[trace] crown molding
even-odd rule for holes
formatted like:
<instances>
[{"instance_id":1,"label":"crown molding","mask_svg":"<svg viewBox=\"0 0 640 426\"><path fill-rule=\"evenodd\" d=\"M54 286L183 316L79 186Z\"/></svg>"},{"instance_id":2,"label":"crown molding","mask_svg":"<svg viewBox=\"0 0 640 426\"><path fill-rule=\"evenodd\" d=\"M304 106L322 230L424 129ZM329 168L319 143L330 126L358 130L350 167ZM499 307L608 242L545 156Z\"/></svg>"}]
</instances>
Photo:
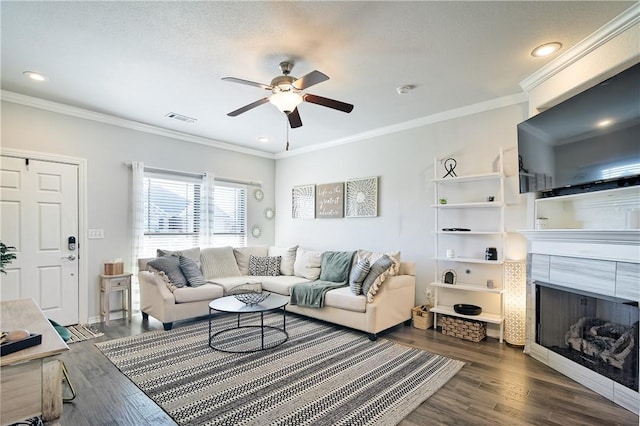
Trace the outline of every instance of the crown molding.
<instances>
[{"instance_id":1,"label":"crown molding","mask_svg":"<svg viewBox=\"0 0 640 426\"><path fill-rule=\"evenodd\" d=\"M525 79L520 84L523 90L527 93L534 89L544 82L549 79L606 43L640 22L640 2L638 2L585 38L575 45L568 49L565 53L553 60Z\"/></svg>"},{"instance_id":2,"label":"crown molding","mask_svg":"<svg viewBox=\"0 0 640 426\"><path fill-rule=\"evenodd\" d=\"M286 158L360 141L395 133L436 123L450 120L480 113L513 105L529 102L527 93L518 93L511 95L450 110L388 126L360 133L347 137L338 139L324 143L280 153L275 155L276 159Z\"/></svg>"},{"instance_id":3,"label":"crown molding","mask_svg":"<svg viewBox=\"0 0 640 426\"><path fill-rule=\"evenodd\" d=\"M0 94L0 100L66 115L121 127L184 141L270 159L280 159L294 156L399 132L432 124L522 103L528 102L528 95L523 92L462 107L388 126L379 128L331 141L276 154L245 148L222 142L162 128L80 108L25 95L3 90Z\"/></svg>"},{"instance_id":4,"label":"crown molding","mask_svg":"<svg viewBox=\"0 0 640 426\"><path fill-rule=\"evenodd\" d=\"M217 148L270 159L275 159L274 154L242 147L219 141L163 128L88 110L21 94L3 90L0 93L0 100L70 116L98 122L170 138Z\"/></svg>"}]
</instances>

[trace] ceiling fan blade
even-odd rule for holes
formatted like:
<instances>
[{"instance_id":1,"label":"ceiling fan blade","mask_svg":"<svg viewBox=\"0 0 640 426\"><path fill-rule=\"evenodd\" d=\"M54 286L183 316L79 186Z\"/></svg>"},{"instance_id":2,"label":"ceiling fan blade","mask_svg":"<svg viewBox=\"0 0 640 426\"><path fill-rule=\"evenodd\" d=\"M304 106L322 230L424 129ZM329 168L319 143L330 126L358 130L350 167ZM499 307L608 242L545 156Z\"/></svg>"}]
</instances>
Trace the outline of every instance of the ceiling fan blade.
<instances>
[{"instance_id":1,"label":"ceiling fan blade","mask_svg":"<svg viewBox=\"0 0 640 426\"><path fill-rule=\"evenodd\" d=\"M234 117L252 109L265 103L269 102L269 98L267 97L262 99L261 99L238 109L227 114L229 116Z\"/></svg>"},{"instance_id":2,"label":"ceiling fan blade","mask_svg":"<svg viewBox=\"0 0 640 426\"><path fill-rule=\"evenodd\" d=\"M297 128L302 126L302 123L301 118L299 114L298 108L295 108L292 112L288 114L288 118L290 125L291 128Z\"/></svg>"},{"instance_id":3,"label":"ceiling fan blade","mask_svg":"<svg viewBox=\"0 0 640 426\"><path fill-rule=\"evenodd\" d=\"M296 90L303 90L316 84L320 83L329 79L329 77L321 72L315 70L299 78L291 84Z\"/></svg>"},{"instance_id":4,"label":"ceiling fan blade","mask_svg":"<svg viewBox=\"0 0 640 426\"><path fill-rule=\"evenodd\" d=\"M232 77L223 77L222 80L235 83L243 84L256 87L265 89L266 90L271 90L273 86L263 84L261 83L250 81Z\"/></svg>"},{"instance_id":5,"label":"ceiling fan blade","mask_svg":"<svg viewBox=\"0 0 640 426\"><path fill-rule=\"evenodd\" d=\"M354 106L350 104L335 100L311 94L304 94L303 97L304 101L316 104L334 109L348 113L349 113L353 110Z\"/></svg>"}]
</instances>

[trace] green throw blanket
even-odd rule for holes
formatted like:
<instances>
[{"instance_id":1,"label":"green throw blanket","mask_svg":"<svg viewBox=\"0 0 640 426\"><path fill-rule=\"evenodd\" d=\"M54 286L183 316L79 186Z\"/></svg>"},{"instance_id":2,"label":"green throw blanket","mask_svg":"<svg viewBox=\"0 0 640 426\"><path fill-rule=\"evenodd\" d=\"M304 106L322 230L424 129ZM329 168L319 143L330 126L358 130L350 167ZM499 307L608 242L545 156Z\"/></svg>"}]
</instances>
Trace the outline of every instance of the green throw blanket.
<instances>
[{"instance_id":1,"label":"green throw blanket","mask_svg":"<svg viewBox=\"0 0 640 426\"><path fill-rule=\"evenodd\" d=\"M307 307L320 308L324 306L324 295L330 290L346 286L347 282L338 283L330 281L317 280L309 282L305 282L296 284L291 287L290 302L291 305L297 305Z\"/></svg>"},{"instance_id":2,"label":"green throw blanket","mask_svg":"<svg viewBox=\"0 0 640 426\"><path fill-rule=\"evenodd\" d=\"M348 282L350 269L355 252L352 251L348 252L324 252L321 265L321 272L318 280L309 282L295 284L291 287L290 304L308 307L320 308L324 306L324 297L327 292L333 289L346 286Z\"/></svg>"}]
</instances>

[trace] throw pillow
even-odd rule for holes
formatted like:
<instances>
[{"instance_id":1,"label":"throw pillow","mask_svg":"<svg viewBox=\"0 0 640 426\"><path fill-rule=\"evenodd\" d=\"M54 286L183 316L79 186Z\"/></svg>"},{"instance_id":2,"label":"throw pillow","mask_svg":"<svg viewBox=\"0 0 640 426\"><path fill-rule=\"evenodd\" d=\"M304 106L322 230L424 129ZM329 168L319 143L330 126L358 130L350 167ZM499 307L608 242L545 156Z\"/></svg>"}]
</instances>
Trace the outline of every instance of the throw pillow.
<instances>
[{"instance_id":1,"label":"throw pillow","mask_svg":"<svg viewBox=\"0 0 640 426\"><path fill-rule=\"evenodd\" d=\"M179 257L170 255L157 258L149 262L148 265L165 274L171 283L177 287L182 287L186 286L188 281L182 272L179 262Z\"/></svg>"},{"instance_id":2,"label":"throw pillow","mask_svg":"<svg viewBox=\"0 0 640 426\"><path fill-rule=\"evenodd\" d=\"M388 255L384 255L372 265L369 273L365 279L362 286L362 293L372 300L379 286L384 280L388 274L388 272L393 266L393 261Z\"/></svg>"},{"instance_id":3,"label":"throw pillow","mask_svg":"<svg viewBox=\"0 0 640 426\"><path fill-rule=\"evenodd\" d=\"M390 275L397 275L399 271L401 258L401 251L384 253L380 252L374 252L360 249L357 253L357 261L354 261L354 264L361 259L365 258L369 259L371 266L379 259L385 255L389 256L393 261L393 267L391 272L390 270Z\"/></svg>"},{"instance_id":4,"label":"throw pillow","mask_svg":"<svg viewBox=\"0 0 640 426\"><path fill-rule=\"evenodd\" d=\"M258 257L251 255L249 261L249 275L254 276L278 276L280 271L281 265L282 256L272 256Z\"/></svg>"},{"instance_id":5,"label":"throw pillow","mask_svg":"<svg viewBox=\"0 0 640 426\"><path fill-rule=\"evenodd\" d=\"M296 254L294 265L294 275L311 280L316 280L319 278L321 270L321 265L323 252L319 251L314 251L298 248Z\"/></svg>"},{"instance_id":6,"label":"throw pillow","mask_svg":"<svg viewBox=\"0 0 640 426\"><path fill-rule=\"evenodd\" d=\"M179 250L173 250L157 249L157 257L169 256L170 255L180 256L180 255L196 261L196 262L200 262L200 252L201 252L199 247L194 247L194 248Z\"/></svg>"},{"instance_id":7,"label":"throw pillow","mask_svg":"<svg viewBox=\"0 0 640 426\"><path fill-rule=\"evenodd\" d=\"M248 266L249 268L249 260L251 255L258 257L268 256L268 246L254 246L252 247L241 247L233 249L234 255L241 275L248 275L249 273Z\"/></svg>"},{"instance_id":8,"label":"throw pillow","mask_svg":"<svg viewBox=\"0 0 640 426\"><path fill-rule=\"evenodd\" d=\"M369 273L371 267L368 259L361 259L352 269L350 276L349 283L351 291L356 295L362 295L362 285L366 277Z\"/></svg>"},{"instance_id":9,"label":"throw pillow","mask_svg":"<svg viewBox=\"0 0 640 426\"><path fill-rule=\"evenodd\" d=\"M327 281L345 283L348 281L350 268L351 268L352 260L355 253L356 252L351 251L347 252L324 252L322 259L320 276L320 280Z\"/></svg>"},{"instance_id":10,"label":"throw pillow","mask_svg":"<svg viewBox=\"0 0 640 426\"><path fill-rule=\"evenodd\" d=\"M210 280L225 277L241 276L233 251L233 248L229 246L225 247L207 248L201 250L200 260L203 274L206 280Z\"/></svg>"},{"instance_id":11,"label":"throw pillow","mask_svg":"<svg viewBox=\"0 0 640 426\"><path fill-rule=\"evenodd\" d=\"M269 247L268 252L268 256L281 256L282 258L280 269L280 275L288 275L290 276L294 274L294 264L296 255L296 251L298 247L297 245L290 247L279 247L273 246Z\"/></svg>"},{"instance_id":12,"label":"throw pillow","mask_svg":"<svg viewBox=\"0 0 640 426\"><path fill-rule=\"evenodd\" d=\"M189 286L193 287L197 287L206 284L206 281L196 261L187 257L180 255L179 258L179 263L181 270L186 278Z\"/></svg>"}]
</instances>

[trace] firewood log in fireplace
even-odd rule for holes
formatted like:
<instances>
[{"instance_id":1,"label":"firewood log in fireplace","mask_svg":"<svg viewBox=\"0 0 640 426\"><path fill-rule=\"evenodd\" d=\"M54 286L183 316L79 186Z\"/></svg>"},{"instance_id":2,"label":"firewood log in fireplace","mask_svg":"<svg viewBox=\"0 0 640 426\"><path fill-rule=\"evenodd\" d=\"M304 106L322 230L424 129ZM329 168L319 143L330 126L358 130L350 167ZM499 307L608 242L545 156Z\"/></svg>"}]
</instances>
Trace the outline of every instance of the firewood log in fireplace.
<instances>
[{"instance_id":1,"label":"firewood log in fireplace","mask_svg":"<svg viewBox=\"0 0 640 426\"><path fill-rule=\"evenodd\" d=\"M623 370L625 361L630 354L637 348L636 338L638 326L638 321L632 326L627 326L592 317L582 317L575 324L571 325L569 330L565 335L565 343L573 349L587 355L597 358L614 367ZM635 355L632 359L636 359Z\"/></svg>"}]
</instances>

